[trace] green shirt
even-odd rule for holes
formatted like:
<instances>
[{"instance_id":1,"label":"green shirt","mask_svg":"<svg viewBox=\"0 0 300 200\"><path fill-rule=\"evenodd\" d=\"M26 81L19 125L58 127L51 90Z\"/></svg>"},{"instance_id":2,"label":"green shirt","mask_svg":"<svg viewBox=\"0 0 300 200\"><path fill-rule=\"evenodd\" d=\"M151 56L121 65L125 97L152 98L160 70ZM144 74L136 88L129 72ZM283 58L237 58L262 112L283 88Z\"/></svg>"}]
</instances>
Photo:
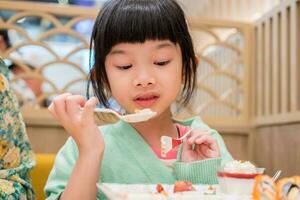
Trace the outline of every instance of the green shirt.
<instances>
[{"instance_id":1,"label":"green shirt","mask_svg":"<svg viewBox=\"0 0 300 200\"><path fill-rule=\"evenodd\" d=\"M110 183L133 184L141 183L142 184L154 184L161 183L172 184L177 180L188 180L195 184L217 184L216 170L222 162L226 162L233 159L229 153L221 137L216 131L211 129L210 134L217 140L221 154L221 158L210 159L188 163L180 162L180 157L181 151L178 151L178 159L175 163L175 170L170 169L157 157L150 147L130 124L119 120L116 124L101 126L100 129L105 141L105 149L102 162L101 173L99 179L99 183ZM47 199L57 199L64 190L75 163L78 157L78 151L75 143L73 139L69 138L58 154L54 166L49 177L45 188ZM198 118L193 118L185 121L176 121L179 123L186 126L202 128L209 128ZM99 192L97 199L104 198L103 194Z\"/></svg>"}]
</instances>

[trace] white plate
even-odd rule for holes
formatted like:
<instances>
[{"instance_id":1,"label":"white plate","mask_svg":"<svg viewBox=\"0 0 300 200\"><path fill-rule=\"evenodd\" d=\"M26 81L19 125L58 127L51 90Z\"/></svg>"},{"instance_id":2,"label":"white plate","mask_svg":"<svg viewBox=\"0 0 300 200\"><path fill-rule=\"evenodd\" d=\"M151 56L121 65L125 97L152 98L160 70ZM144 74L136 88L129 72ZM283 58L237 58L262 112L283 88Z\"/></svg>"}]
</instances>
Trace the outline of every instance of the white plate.
<instances>
[{"instance_id":1,"label":"white plate","mask_svg":"<svg viewBox=\"0 0 300 200\"><path fill-rule=\"evenodd\" d=\"M101 184L97 184L98 189L102 191L106 195L108 199L113 200L172 200L193 200L197 199L206 200L251 200L251 197L247 196L226 195L219 192L218 185L215 185L217 191L215 195L208 195L203 193L208 190L208 185L194 185L196 191L176 193L173 193L173 185L167 185L163 184L164 189L169 194L166 196L161 194L157 194L156 189L156 185L129 184L116 184L105 183Z\"/></svg>"}]
</instances>

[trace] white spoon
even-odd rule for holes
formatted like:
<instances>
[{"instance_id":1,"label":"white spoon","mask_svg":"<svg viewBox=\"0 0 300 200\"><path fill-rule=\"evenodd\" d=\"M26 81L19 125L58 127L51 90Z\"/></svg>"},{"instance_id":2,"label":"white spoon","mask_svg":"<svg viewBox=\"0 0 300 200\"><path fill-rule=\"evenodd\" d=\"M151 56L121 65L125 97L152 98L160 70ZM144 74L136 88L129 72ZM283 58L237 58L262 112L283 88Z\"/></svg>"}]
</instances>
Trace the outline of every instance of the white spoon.
<instances>
[{"instance_id":1,"label":"white spoon","mask_svg":"<svg viewBox=\"0 0 300 200\"><path fill-rule=\"evenodd\" d=\"M115 111L111 109L105 108L96 108L95 107L94 112L111 113L118 117L120 119L127 122L132 123L146 121L150 119L156 115L158 113L151 111L153 110L147 109L140 110L135 113L130 114L122 115Z\"/></svg>"}]
</instances>

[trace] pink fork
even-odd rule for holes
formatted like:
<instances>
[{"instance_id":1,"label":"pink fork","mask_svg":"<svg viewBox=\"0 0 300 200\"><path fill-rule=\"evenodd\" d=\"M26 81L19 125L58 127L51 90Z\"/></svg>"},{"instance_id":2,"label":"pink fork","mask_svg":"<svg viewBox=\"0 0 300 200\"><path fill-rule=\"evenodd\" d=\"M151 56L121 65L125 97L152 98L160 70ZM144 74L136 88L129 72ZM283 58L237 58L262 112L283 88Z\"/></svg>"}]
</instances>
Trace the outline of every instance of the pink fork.
<instances>
[{"instance_id":1,"label":"pink fork","mask_svg":"<svg viewBox=\"0 0 300 200\"><path fill-rule=\"evenodd\" d=\"M182 143L184 139L185 138L195 129L193 128L192 128L186 132L182 137L178 138L173 138L169 136L161 136L161 155L162 157L166 157L166 155L169 151Z\"/></svg>"}]
</instances>

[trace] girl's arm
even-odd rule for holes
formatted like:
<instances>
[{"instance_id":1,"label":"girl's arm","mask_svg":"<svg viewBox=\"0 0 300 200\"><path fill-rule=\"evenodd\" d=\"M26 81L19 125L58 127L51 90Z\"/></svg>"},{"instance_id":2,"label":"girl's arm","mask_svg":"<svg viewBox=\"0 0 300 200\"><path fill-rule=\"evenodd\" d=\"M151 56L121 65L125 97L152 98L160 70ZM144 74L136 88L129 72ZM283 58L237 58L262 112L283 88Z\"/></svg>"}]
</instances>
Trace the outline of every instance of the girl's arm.
<instances>
[{"instance_id":1,"label":"girl's arm","mask_svg":"<svg viewBox=\"0 0 300 200\"><path fill-rule=\"evenodd\" d=\"M60 199L62 200L69 199L75 200L76 199L84 199L88 200L91 199L95 200L97 195L97 189L96 184L98 180L102 158L103 151L99 148L99 151L83 154L79 154L79 157L75 165L66 187Z\"/></svg>"},{"instance_id":2,"label":"girl's arm","mask_svg":"<svg viewBox=\"0 0 300 200\"><path fill-rule=\"evenodd\" d=\"M87 101L80 95L62 94L55 98L49 108L49 110L54 117L58 120L74 140L78 149L78 158L70 175L69 179L61 196L61 199L83 199L87 200L92 199L96 199L97 191L96 184L98 180L104 147L104 143L103 138L95 122L93 112L98 100L94 97Z\"/></svg>"}]
</instances>

